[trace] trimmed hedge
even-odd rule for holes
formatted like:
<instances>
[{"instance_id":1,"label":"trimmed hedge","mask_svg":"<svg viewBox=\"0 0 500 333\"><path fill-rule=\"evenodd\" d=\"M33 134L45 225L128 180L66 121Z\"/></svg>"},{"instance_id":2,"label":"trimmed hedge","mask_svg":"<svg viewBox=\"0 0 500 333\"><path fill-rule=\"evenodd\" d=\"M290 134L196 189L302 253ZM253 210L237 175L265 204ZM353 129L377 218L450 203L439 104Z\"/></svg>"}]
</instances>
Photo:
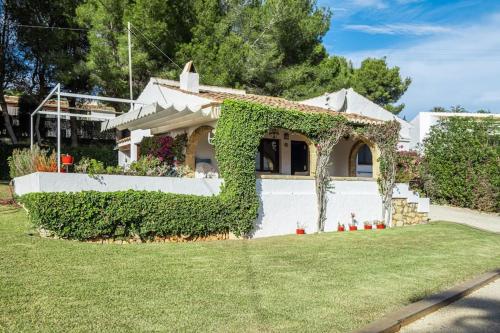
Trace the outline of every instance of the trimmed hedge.
<instances>
[{"instance_id":1,"label":"trimmed hedge","mask_svg":"<svg viewBox=\"0 0 500 333\"><path fill-rule=\"evenodd\" d=\"M30 218L34 225L49 230L60 237L82 240L103 237L126 237L137 235L144 239L149 239L155 236L181 235L188 236L201 236L230 231L227 220L223 218L223 208L218 197L207 197L156 192L140 191L105 192L88 191L76 193L31 193L22 197L22 201L30 213Z\"/></svg>"},{"instance_id":2,"label":"trimmed hedge","mask_svg":"<svg viewBox=\"0 0 500 333\"><path fill-rule=\"evenodd\" d=\"M315 142L323 134L347 119L343 116L324 113L307 113L270 107L247 102L227 100L223 104L215 139L215 149L219 167L224 183L219 196L208 197L152 192L133 191L109 193L96 192L66 193L37 193L29 194L21 198L30 212L30 217L35 225L47 229L64 238L88 239L98 237L106 237L127 236L134 233L144 237L184 235L200 236L231 231L237 235L247 234L251 231L258 213L259 202L256 190L255 158L261 138L272 128L282 128L303 134Z\"/></svg>"}]
</instances>

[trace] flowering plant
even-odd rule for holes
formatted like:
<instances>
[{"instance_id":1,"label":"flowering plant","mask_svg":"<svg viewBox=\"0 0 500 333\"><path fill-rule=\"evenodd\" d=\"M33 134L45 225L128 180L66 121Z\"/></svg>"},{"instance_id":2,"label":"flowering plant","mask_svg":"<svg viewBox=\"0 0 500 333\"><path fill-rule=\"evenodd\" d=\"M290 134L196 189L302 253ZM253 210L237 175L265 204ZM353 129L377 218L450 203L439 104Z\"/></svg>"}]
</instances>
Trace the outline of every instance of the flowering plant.
<instances>
[{"instance_id":1,"label":"flowering plant","mask_svg":"<svg viewBox=\"0 0 500 333\"><path fill-rule=\"evenodd\" d=\"M407 183L411 181L419 178L419 170L421 162L421 158L417 152L413 151L399 151L397 156L396 173L396 182Z\"/></svg>"}]
</instances>

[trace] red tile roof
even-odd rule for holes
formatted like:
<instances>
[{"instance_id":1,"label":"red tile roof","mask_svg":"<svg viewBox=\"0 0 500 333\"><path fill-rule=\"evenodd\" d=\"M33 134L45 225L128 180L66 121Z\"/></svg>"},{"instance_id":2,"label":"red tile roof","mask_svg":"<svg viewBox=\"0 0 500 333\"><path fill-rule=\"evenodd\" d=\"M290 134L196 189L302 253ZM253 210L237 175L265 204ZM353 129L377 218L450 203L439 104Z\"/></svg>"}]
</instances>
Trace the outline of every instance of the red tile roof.
<instances>
[{"instance_id":1,"label":"red tile roof","mask_svg":"<svg viewBox=\"0 0 500 333\"><path fill-rule=\"evenodd\" d=\"M356 114L350 113L339 112L320 107L305 105L298 102L288 100L283 98L251 94L240 94L234 93L213 91L200 89L198 93L191 92L183 90L178 87L160 83L159 85L188 94L193 95L212 100L217 103L221 103L225 100L230 99L250 102L281 108L295 110L302 112L323 113L327 113L335 115L341 115L345 117L350 121L358 123L380 123L381 121L376 119Z\"/></svg>"}]
</instances>

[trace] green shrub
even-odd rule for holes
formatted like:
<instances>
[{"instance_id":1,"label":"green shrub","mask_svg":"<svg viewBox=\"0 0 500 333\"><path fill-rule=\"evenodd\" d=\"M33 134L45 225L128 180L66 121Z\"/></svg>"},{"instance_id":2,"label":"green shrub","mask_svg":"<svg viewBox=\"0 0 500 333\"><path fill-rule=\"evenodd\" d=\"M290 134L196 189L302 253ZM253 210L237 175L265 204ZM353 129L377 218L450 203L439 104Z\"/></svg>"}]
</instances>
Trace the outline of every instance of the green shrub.
<instances>
[{"instance_id":1,"label":"green shrub","mask_svg":"<svg viewBox=\"0 0 500 333\"><path fill-rule=\"evenodd\" d=\"M6 144L0 141L0 180L8 180L11 178L10 175L10 169L8 163L8 159L12 154L15 149L20 149L29 148L29 145L20 144L16 145L14 145Z\"/></svg>"},{"instance_id":2,"label":"green shrub","mask_svg":"<svg viewBox=\"0 0 500 333\"><path fill-rule=\"evenodd\" d=\"M325 113L307 113L275 108L247 102L229 100L224 102L215 137L215 149L219 167L224 183L219 196L207 197L164 193L131 191L110 193L87 192L75 193L35 193L24 196L22 200L30 212L30 218L36 225L49 230L61 237L82 239L136 233L144 237L176 235L188 235L197 236L229 231L238 235L250 233L258 213L259 203L256 191L255 158L261 138L272 128L284 128L307 136L314 141L322 134L346 121L344 116Z\"/></svg>"},{"instance_id":3,"label":"green shrub","mask_svg":"<svg viewBox=\"0 0 500 333\"><path fill-rule=\"evenodd\" d=\"M103 146L93 147L81 146L83 147L69 148L62 147L61 151L74 157L74 164L78 163L81 159L85 157L90 159L94 159L103 163L105 167L108 166L114 166L118 164L118 154L113 146Z\"/></svg>"},{"instance_id":4,"label":"green shrub","mask_svg":"<svg viewBox=\"0 0 500 333\"><path fill-rule=\"evenodd\" d=\"M100 192L89 191L76 193L33 193L25 195L21 199L26 208L30 211L30 219L34 225L51 231L60 237L77 239L81 240L104 237L126 237L137 235L144 239L149 239L158 236L180 235L189 236L203 236L218 233L225 233L229 231L227 220L223 218L223 206L218 197L208 197L144 191Z\"/></svg>"},{"instance_id":5,"label":"green shrub","mask_svg":"<svg viewBox=\"0 0 500 333\"><path fill-rule=\"evenodd\" d=\"M33 150L28 148L20 149L15 149L12 151L12 155L7 158L9 170L9 176L12 178L23 176L31 173L36 172L36 162L37 158L41 153L39 146L35 146Z\"/></svg>"},{"instance_id":6,"label":"green shrub","mask_svg":"<svg viewBox=\"0 0 500 333\"><path fill-rule=\"evenodd\" d=\"M500 149L499 145L500 137L500 122L491 118L482 119L459 117L451 117L440 122L431 128L430 134L424 143L424 159L422 165L422 176L426 193L430 198L438 202L464 207L488 211L498 211L500 207Z\"/></svg>"},{"instance_id":7,"label":"green shrub","mask_svg":"<svg viewBox=\"0 0 500 333\"><path fill-rule=\"evenodd\" d=\"M132 162L128 167L116 166L106 166L100 161L84 157L79 163L75 164L75 173L85 173L91 176L94 176L99 174L118 175L150 176L152 176L184 177L189 171L189 169L181 165L175 166L169 165L160 160L159 158L148 155L140 158L139 160Z\"/></svg>"},{"instance_id":8,"label":"green shrub","mask_svg":"<svg viewBox=\"0 0 500 333\"><path fill-rule=\"evenodd\" d=\"M49 172L53 172L57 171L57 161L55 152L41 149L36 145L32 149L28 148L20 149L14 149L11 156L8 158L9 172L11 178L23 176L38 171Z\"/></svg>"},{"instance_id":9,"label":"green shrub","mask_svg":"<svg viewBox=\"0 0 500 333\"><path fill-rule=\"evenodd\" d=\"M91 176L99 174L106 174L108 173L106 167L105 167L103 162L91 158L85 157L83 157L79 162L74 165L74 169L76 173L85 173L91 175ZM113 170L108 170L111 171Z\"/></svg>"}]
</instances>

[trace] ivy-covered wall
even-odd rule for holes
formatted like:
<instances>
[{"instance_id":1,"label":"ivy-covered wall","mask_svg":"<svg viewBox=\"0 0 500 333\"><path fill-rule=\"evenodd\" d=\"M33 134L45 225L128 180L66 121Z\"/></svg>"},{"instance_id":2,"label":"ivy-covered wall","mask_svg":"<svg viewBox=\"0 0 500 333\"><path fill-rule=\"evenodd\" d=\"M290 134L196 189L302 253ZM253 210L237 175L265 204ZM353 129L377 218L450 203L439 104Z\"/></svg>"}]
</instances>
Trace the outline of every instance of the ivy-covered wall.
<instances>
[{"instance_id":1,"label":"ivy-covered wall","mask_svg":"<svg viewBox=\"0 0 500 333\"><path fill-rule=\"evenodd\" d=\"M208 197L150 192L137 192L133 191L109 193L93 192L69 193L34 193L24 196L22 200L30 212L30 217L35 225L54 232L58 236L67 238L86 239L101 237L127 237L133 234L146 238L178 235L201 236L218 233L232 232L239 236L251 232L258 213L259 203L256 191L255 158L261 138L272 128L282 128L303 134L315 142L325 133L329 133L332 128L346 124L347 120L343 116L324 113L305 113L297 111L281 109L247 102L227 100L223 104L215 139L216 156L224 183L220 196Z\"/></svg>"}]
</instances>

